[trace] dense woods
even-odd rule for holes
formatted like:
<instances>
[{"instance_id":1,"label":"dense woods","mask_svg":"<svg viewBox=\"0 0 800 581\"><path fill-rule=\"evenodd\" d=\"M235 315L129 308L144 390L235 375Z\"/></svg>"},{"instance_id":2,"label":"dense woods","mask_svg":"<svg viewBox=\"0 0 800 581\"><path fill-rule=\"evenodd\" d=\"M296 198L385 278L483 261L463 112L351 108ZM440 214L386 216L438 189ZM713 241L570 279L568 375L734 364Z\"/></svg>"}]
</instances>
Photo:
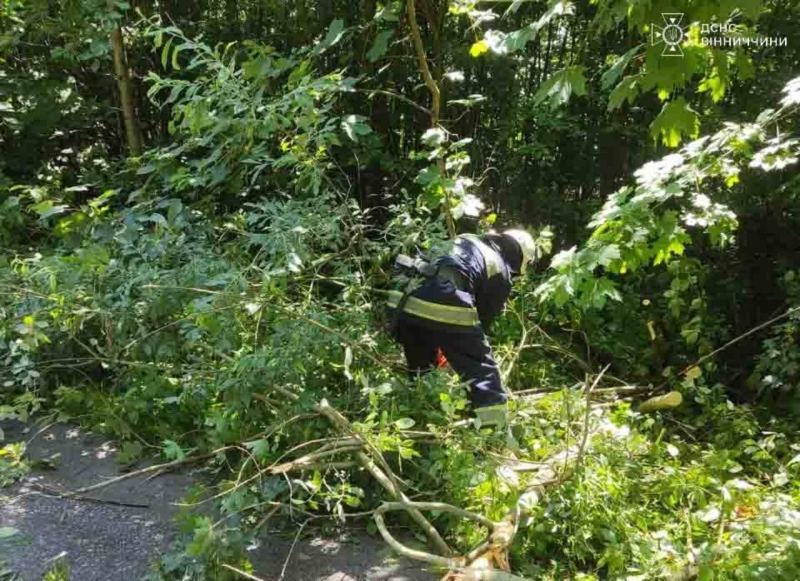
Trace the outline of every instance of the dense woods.
<instances>
[{"instance_id":1,"label":"dense woods","mask_svg":"<svg viewBox=\"0 0 800 581\"><path fill-rule=\"evenodd\" d=\"M201 0L195 1L3 0L0 9L0 419L76 421L119 439L124 464L155 457L166 463L209 463L218 475L204 490L187 492L188 504L213 496L216 514L186 511L184 541L153 566L152 579L239 579L252 572L245 547L265 538L264 524L342 526L361 521L385 537L396 526L409 527L426 541L424 562L457 579L797 579L800 574L800 172L800 7L792 0L507 0ZM385 295L396 254L433 256L450 248L454 235L507 227L528 228L541 257L521 281L489 337L512 395L508 430L488 429L471 420L463 386L446 369L409 382L400 350L386 333ZM8 485L27 471L24 444L0 441L0 483ZM675 390L683 395L680 407L647 413L640 402ZM481 565L493 567L493 576L474 576Z\"/></svg>"}]
</instances>

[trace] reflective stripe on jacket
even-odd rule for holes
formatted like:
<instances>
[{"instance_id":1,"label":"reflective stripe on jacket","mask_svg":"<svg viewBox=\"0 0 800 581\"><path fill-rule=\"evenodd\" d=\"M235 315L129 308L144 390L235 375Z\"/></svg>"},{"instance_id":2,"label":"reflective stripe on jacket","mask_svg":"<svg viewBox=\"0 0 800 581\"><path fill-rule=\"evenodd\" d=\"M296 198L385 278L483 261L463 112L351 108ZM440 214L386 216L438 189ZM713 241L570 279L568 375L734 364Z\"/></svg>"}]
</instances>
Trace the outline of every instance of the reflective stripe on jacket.
<instances>
[{"instance_id":1,"label":"reflective stripe on jacket","mask_svg":"<svg viewBox=\"0 0 800 581\"><path fill-rule=\"evenodd\" d=\"M474 307L460 307L445 305L420 299L413 296L408 296L404 305L403 311L418 317L438 322L443 324L473 327L480 324L478 313ZM387 304L392 308L396 308L402 300L403 293L399 291L390 291L390 297Z\"/></svg>"}]
</instances>

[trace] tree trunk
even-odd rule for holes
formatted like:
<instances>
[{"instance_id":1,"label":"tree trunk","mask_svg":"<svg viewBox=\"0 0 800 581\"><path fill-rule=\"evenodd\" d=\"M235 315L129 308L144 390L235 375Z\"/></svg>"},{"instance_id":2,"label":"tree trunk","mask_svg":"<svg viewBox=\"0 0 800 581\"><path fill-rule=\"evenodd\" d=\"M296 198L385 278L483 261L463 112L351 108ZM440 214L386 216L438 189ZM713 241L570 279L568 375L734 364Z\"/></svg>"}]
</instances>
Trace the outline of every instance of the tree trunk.
<instances>
[{"instance_id":1,"label":"tree trunk","mask_svg":"<svg viewBox=\"0 0 800 581\"><path fill-rule=\"evenodd\" d=\"M240 39L241 35L239 28L239 8L237 0L226 0L225 5L225 16L227 21L229 38L230 41L234 41Z\"/></svg>"},{"instance_id":2,"label":"tree trunk","mask_svg":"<svg viewBox=\"0 0 800 581\"><path fill-rule=\"evenodd\" d=\"M427 87L431 94L432 99L430 120L432 129L439 126L441 94L438 83L431 74L425 49L417 22L415 0L408 0L406 5L409 24L415 50L417 54L420 71ZM456 234L455 222L452 213L449 190L445 188L444 210L448 232L451 238L455 238ZM437 163L441 176L445 175L445 164L444 159L440 158Z\"/></svg>"},{"instance_id":3,"label":"tree trunk","mask_svg":"<svg viewBox=\"0 0 800 581\"><path fill-rule=\"evenodd\" d=\"M374 18L376 13L377 7L377 0L361 0L361 5L360 10L362 22L371 22Z\"/></svg>"},{"instance_id":4,"label":"tree trunk","mask_svg":"<svg viewBox=\"0 0 800 581\"><path fill-rule=\"evenodd\" d=\"M539 84L541 84L547 80L551 67L551 61L550 61L552 45L552 30L553 24L550 22L547 29L547 44L546 53L544 59L544 64L542 76Z\"/></svg>"},{"instance_id":5,"label":"tree trunk","mask_svg":"<svg viewBox=\"0 0 800 581\"><path fill-rule=\"evenodd\" d=\"M132 155L140 155L142 147L142 141L137 122L134 104L133 90L124 49L121 27L117 26L111 34L111 42L113 54L114 68L120 95L120 105L124 122L128 148Z\"/></svg>"}]
</instances>

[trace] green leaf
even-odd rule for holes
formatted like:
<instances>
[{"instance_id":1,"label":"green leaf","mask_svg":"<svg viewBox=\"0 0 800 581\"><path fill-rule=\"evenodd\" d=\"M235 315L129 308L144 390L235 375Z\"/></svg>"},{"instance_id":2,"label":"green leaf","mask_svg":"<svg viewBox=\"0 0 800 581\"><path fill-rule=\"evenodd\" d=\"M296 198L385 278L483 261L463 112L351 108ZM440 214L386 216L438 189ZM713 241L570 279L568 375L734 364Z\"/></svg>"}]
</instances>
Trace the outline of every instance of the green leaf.
<instances>
[{"instance_id":1,"label":"green leaf","mask_svg":"<svg viewBox=\"0 0 800 581\"><path fill-rule=\"evenodd\" d=\"M644 45L639 45L628 51L613 64L601 77L601 85L603 89L607 89L618 80L633 58L641 50Z\"/></svg>"},{"instance_id":2,"label":"green leaf","mask_svg":"<svg viewBox=\"0 0 800 581\"><path fill-rule=\"evenodd\" d=\"M178 58L179 53L183 47L183 45L178 45L175 49L172 54L172 59L171 59L173 70L179 70L181 69Z\"/></svg>"},{"instance_id":3,"label":"green leaf","mask_svg":"<svg viewBox=\"0 0 800 581\"><path fill-rule=\"evenodd\" d=\"M146 218L145 221L154 223L167 229L169 226L167 219L161 214L157 213L153 213Z\"/></svg>"},{"instance_id":4,"label":"green leaf","mask_svg":"<svg viewBox=\"0 0 800 581\"><path fill-rule=\"evenodd\" d=\"M708 92L711 94L712 100L715 103L719 102L725 94L727 86L727 82L721 77L714 75L715 76L708 77L703 80L697 88L698 92Z\"/></svg>"},{"instance_id":5,"label":"green leaf","mask_svg":"<svg viewBox=\"0 0 800 581\"><path fill-rule=\"evenodd\" d=\"M313 54L317 55L322 53L339 42L345 33L344 24L343 20L339 19L335 19L331 24L325 38L313 49Z\"/></svg>"},{"instance_id":6,"label":"green leaf","mask_svg":"<svg viewBox=\"0 0 800 581\"><path fill-rule=\"evenodd\" d=\"M483 95L477 94L473 94L464 99L456 99L448 101L448 105L461 105L467 107L471 107L477 104L487 100L487 98Z\"/></svg>"},{"instance_id":7,"label":"green leaf","mask_svg":"<svg viewBox=\"0 0 800 581\"><path fill-rule=\"evenodd\" d=\"M5 527L0 527L0 539L9 538L20 534L19 530L13 527L3 526Z\"/></svg>"},{"instance_id":8,"label":"green leaf","mask_svg":"<svg viewBox=\"0 0 800 581\"><path fill-rule=\"evenodd\" d=\"M618 245L614 244L609 244L601 249L598 254L597 259L598 264L605 267L609 265L612 261L620 258L621 256L620 250Z\"/></svg>"},{"instance_id":9,"label":"green leaf","mask_svg":"<svg viewBox=\"0 0 800 581\"><path fill-rule=\"evenodd\" d=\"M535 22L526 27L508 34L505 38L504 43L506 51L510 53L523 49L527 43L535 39L539 32L553 20L558 17L570 15L574 13L574 4L568 0L556 0L551 2L547 11Z\"/></svg>"},{"instance_id":10,"label":"green leaf","mask_svg":"<svg viewBox=\"0 0 800 581\"><path fill-rule=\"evenodd\" d=\"M185 458L185 453L179 444L172 440L165 440L164 443L163 453L166 458L170 460L181 460Z\"/></svg>"},{"instance_id":11,"label":"green leaf","mask_svg":"<svg viewBox=\"0 0 800 581\"><path fill-rule=\"evenodd\" d=\"M358 141L358 135L365 135L371 133L372 131L371 127L364 122L366 118L360 115L349 115L343 119L341 123L341 127L352 141Z\"/></svg>"},{"instance_id":12,"label":"green leaf","mask_svg":"<svg viewBox=\"0 0 800 581\"><path fill-rule=\"evenodd\" d=\"M735 65L738 70L738 76L740 80L747 80L752 79L755 75L755 68L751 57L741 51L737 51L735 61Z\"/></svg>"},{"instance_id":13,"label":"green leaf","mask_svg":"<svg viewBox=\"0 0 800 581\"><path fill-rule=\"evenodd\" d=\"M424 144L430 147L437 147L441 145L446 142L447 138L446 134L442 129L437 127L438 128L430 128L422 135L421 139Z\"/></svg>"},{"instance_id":14,"label":"green leaf","mask_svg":"<svg viewBox=\"0 0 800 581\"><path fill-rule=\"evenodd\" d=\"M551 261L550 267L555 269L559 269L574 264L575 255L577 250L577 246L572 246L570 249L562 251L555 255Z\"/></svg>"},{"instance_id":15,"label":"green leaf","mask_svg":"<svg viewBox=\"0 0 800 581\"><path fill-rule=\"evenodd\" d=\"M555 73L540 87L535 96L535 103L539 104L545 101L549 102L550 106L554 108L567 103L572 94L581 95L586 95L586 90L585 67L581 66L574 66L560 70Z\"/></svg>"},{"instance_id":16,"label":"green leaf","mask_svg":"<svg viewBox=\"0 0 800 581\"><path fill-rule=\"evenodd\" d=\"M715 521L719 519L721 515L720 511L716 506L712 506L705 510L697 513L697 517L704 523L710 523Z\"/></svg>"},{"instance_id":17,"label":"green leaf","mask_svg":"<svg viewBox=\"0 0 800 581\"><path fill-rule=\"evenodd\" d=\"M397 11L397 7L399 3L394 5L387 2L385 6L376 12L373 20L382 21L395 22L399 21L399 16Z\"/></svg>"},{"instance_id":18,"label":"green leaf","mask_svg":"<svg viewBox=\"0 0 800 581\"><path fill-rule=\"evenodd\" d=\"M52 201L48 200L32 206L33 210L37 212L41 220L44 220L52 216L64 213L69 210L69 207L65 205L54 205Z\"/></svg>"},{"instance_id":19,"label":"green leaf","mask_svg":"<svg viewBox=\"0 0 800 581\"><path fill-rule=\"evenodd\" d=\"M651 125L651 135L657 140L660 136L663 144L669 147L677 147L682 142L684 135L694 139L699 134L700 124L698 115L688 104L682 96L666 103L658 116Z\"/></svg>"},{"instance_id":20,"label":"green leaf","mask_svg":"<svg viewBox=\"0 0 800 581\"><path fill-rule=\"evenodd\" d=\"M642 77L638 74L625 77L614 89L611 93L609 97L608 111L612 111L618 108L625 102L632 104L636 96L641 90L640 81Z\"/></svg>"},{"instance_id":21,"label":"green leaf","mask_svg":"<svg viewBox=\"0 0 800 581\"><path fill-rule=\"evenodd\" d=\"M117 460L122 464L129 464L141 457L143 451L143 447L141 443L137 441L123 443Z\"/></svg>"},{"instance_id":22,"label":"green leaf","mask_svg":"<svg viewBox=\"0 0 800 581\"><path fill-rule=\"evenodd\" d=\"M394 30L386 30L379 33L367 54L367 58L369 62L374 62L383 57L387 50L388 46L388 42L394 34Z\"/></svg>"},{"instance_id":23,"label":"green leaf","mask_svg":"<svg viewBox=\"0 0 800 581\"><path fill-rule=\"evenodd\" d=\"M460 139L460 140L451 144L450 149L452 150L456 150L466 146L472 143L473 139L468 137L466 138Z\"/></svg>"},{"instance_id":24,"label":"green leaf","mask_svg":"<svg viewBox=\"0 0 800 581\"><path fill-rule=\"evenodd\" d=\"M512 4L509 7L506 11L503 16L506 17L517 12L520 7L526 0L513 0Z\"/></svg>"},{"instance_id":25,"label":"green leaf","mask_svg":"<svg viewBox=\"0 0 800 581\"><path fill-rule=\"evenodd\" d=\"M735 0L732 4L732 8L739 10L745 18L752 20L757 20L762 12L763 0Z\"/></svg>"},{"instance_id":26,"label":"green leaf","mask_svg":"<svg viewBox=\"0 0 800 581\"><path fill-rule=\"evenodd\" d=\"M698 366L693 366L686 372L685 377L692 380L700 378L702 375L702 371Z\"/></svg>"},{"instance_id":27,"label":"green leaf","mask_svg":"<svg viewBox=\"0 0 800 581\"><path fill-rule=\"evenodd\" d=\"M169 52L174 38L169 38L162 50L161 58L162 68L167 69L167 63L169 56Z\"/></svg>"},{"instance_id":28,"label":"green leaf","mask_svg":"<svg viewBox=\"0 0 800 581\"><path fill-rule=\"evenodd\" d=\"M504 47L508 54L513 53L522 49L537 36L538 30L532 25L507 34L504 41Z\"/></svg>"},{"instance_id":29,"label":"green leaf","mask_svg":"<svg viewBox=\"0 0 800 581\"><path fill-rule=\"evenodd\" d=\"M471 57L476 58L485 53L489 51L489 46L487 42L483 40L480 41L476 42L471 46L469 53L470 52Z\"/></svg>"},{"instance_id":30,"label":"green leaf","mask_svg":"<svg viewBox=\"0 0 800 581\"><path fill-rule=\"evenodd\" d=\"M255 441L246 443L246 447L250 449L255 457L260 460L267 457L270 452L270 445L267 439L260 439Z\"/></svg>"},{"instance_id":31,"label":"green leaf","mask_svg":"<svg viewBox=\"0 0 800 581\"><path fill-rule=\"evenodd\" d=\"M699 338L699 329L681 329L681 335L685 342L689 346L696 344Z\"/></svg>"},{"instance_id":32,"label":"green leaf","mask_svg":"<svg viewBox=\"0 0 800 581\"><path fill-rule=\"evenodd\" d=\"M394 422L398 429L405 430L409 429L417 423L411 418L406 417L399 419Z\"/></svg>"},{"instance_id":33,"label":"green leaf","mask_svg":"<svg viewBox=\"0 0 800 581\"><path fill-rule=\"evenodd\" d=\"M170 204L168 207L168 214L167 219L169 224L174 224L176 219L183 209L183 205L181 201L176 199L172 199L174 200L170 200Z\"/></svg>"}]
</instances>

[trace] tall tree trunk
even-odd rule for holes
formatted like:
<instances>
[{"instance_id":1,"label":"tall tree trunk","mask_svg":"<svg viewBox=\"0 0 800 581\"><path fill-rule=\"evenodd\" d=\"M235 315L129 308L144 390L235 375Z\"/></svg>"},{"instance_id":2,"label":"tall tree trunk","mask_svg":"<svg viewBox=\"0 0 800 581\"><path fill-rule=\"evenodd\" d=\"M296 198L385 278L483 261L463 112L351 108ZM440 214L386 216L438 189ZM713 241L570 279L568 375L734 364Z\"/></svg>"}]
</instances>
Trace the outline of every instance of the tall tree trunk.
<instances>
[{"instance_id":1,"label":"tall tree trunk","mask_svg":"<svg viewBox=\"0 0 800 581\"><path fill-rule=\"evenodd\" d=\"M226 0L225 5L225 16L227 21L229 41L239 40L241 36L241 33L239 29L239 6L237 0Z\"/></svg>"},{"instance_id":2,"label":"tall tree trunk","mask_svg":"<svg viewBox=\"0 0 800 581\"><path fill-rule=\"evenodd\" d=\"M377 7L377 0L361 0L361 5L360 10L362 22L371 22L374 18L376 13Z\"/></svg>"},{"instance_id":3,"label":"tall tree trunk","mask_svg":"<svg viewBox=\"0 0 800 581\"><path fill-rule=\"evenodd\" d=\"M544 66L542 76L539 84L542 84L548 78L551 67L551 61L550 61L552 45L552 31L553 25L552 21L548 24L547 33L547 46L546 53L544 59Z\"/></svg>"},{"instance_id":4,"label":"tall tree trunk","mask_svg":"<svg viewBox=\"0 0 800 581\"><path fill-rule=\"evenodd\" d=\"M111 42L113 54L114 68L120 95L120 102L124 123L128 147L131 154L136 155L141 154L142 143L135 112L133 90L126 58L121 27L117 26L111 33Z\"/></svg>"},{"instance_id":5,"label":"tall tree trunk","mask_svg":"<svg viewBox=\"0 0 800 581\"><path fill-rule=\"evenodd\" d=\"M407 0L406 6L408 19L414 46L417 55L420 71L424 81L431 94L431 128L439 126L441 93L438 83L433 77L429 67L425 49L417 22L415 0ZM455 238L456 234L455 221L452 214L451 200L449 190L445 188L444 210L448 232L451 238ZM437 163L441 175L444 176L446 172L444 159L440 158Z\"/></svg>"}]
</instances>

